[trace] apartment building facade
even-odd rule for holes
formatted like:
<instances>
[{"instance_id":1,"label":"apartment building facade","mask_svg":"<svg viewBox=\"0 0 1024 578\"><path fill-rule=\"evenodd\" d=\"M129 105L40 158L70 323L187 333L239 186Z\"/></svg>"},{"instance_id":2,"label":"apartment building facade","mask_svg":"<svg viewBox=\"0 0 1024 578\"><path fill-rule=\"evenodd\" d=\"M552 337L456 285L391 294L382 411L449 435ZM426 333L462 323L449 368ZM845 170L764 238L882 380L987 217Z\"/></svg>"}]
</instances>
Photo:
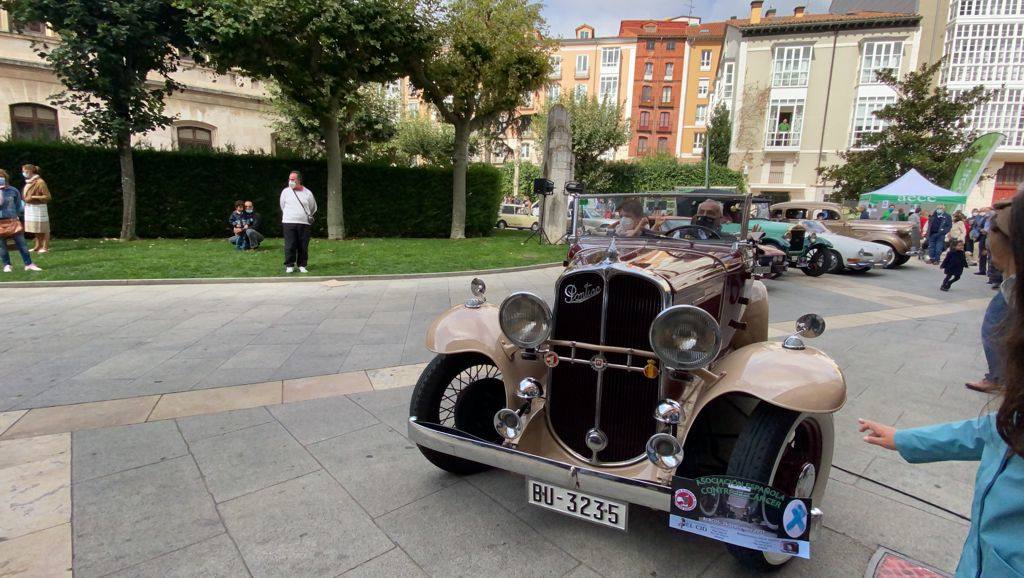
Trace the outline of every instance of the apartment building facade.
<instances>
[{"instance_id":1,"label":"apartment building facade","mask_svg":"<svg viewBox=\"0 0 1024 578\"><path fill-rule=\"evenodd\" d=\"M821 199L833 189L819 178L817 169L841 162L838 153L856 147L865 134L882 130L885 125L873 113L896 99L895 91L877 81L877 71L886 67L902 74L918 65L919 15L906 13L854 12L843 14L808 14L799 6L792 15L776 16L772 11L762 12L762 1L753 1L749 18L730 20L725 35L724 52L718 70L718 97L729 107L734 121L729 166L744 173L752 191L783 199Z\"/></svg>"},{"instance_id":2,"label":"apartment building facade","mask_svg":"<svg viewBox=\"0 0 1024 578\"><path fill-rule=\"evenodd\" d=\"M172 76L185 87L166 99L166 114L175 118L171 126L134 137L137 143L145 143L159 149L198 148L234 148L238 150L260 150L271 154L275 147L270 126L269 109L265 103L265 93L260 83L234 74L218 75L211 70L184 62L182 69ZM59 38L43 24L29 24L23 33L15 33L6 11L0 10L0 134L19 138L54 139L72 136L72 130L82 122L78 116L63 108L53 106L50 101L52 96L65 89L46 62L31 50L33 41L59 42Z\"/></svg>"}]
</instances>

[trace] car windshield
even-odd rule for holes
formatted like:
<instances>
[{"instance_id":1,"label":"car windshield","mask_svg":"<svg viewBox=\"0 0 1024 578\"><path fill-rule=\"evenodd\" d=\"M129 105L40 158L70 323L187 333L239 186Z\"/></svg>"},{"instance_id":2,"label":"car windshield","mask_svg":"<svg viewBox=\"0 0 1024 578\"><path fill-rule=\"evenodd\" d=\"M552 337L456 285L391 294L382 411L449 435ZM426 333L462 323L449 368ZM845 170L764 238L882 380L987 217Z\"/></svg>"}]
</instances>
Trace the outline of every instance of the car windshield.
<instances>
[{"instance_id":1,"label":"car windshield","mask_svg":"<svg viewBox=\"0 0 1024 578\"><path fill-rule=\"evenodd\" d=\"M800 222L807 231L819 234L828 233L830 232L821 222L812 220L804 220Z\"/></svg>"},{"instance_id":2,"label":"car windshield","mask_svg":"<svg viewBox=\"0 0 1024 578\"><path fill-rule=\"evenodd\" d=\"M748 218L768 212L768 203L751 207L744 216L744 208L751 199L748 195L732 193L716 195L710 192L706 194L701 192L684 192L646 193L623 195L582 195L576 199L578 219L609 219L608 227L578 227L584 235L628 237L651 237L709 241L734 242L742 231L746 231Z\"/></svg>"}]
</instances>

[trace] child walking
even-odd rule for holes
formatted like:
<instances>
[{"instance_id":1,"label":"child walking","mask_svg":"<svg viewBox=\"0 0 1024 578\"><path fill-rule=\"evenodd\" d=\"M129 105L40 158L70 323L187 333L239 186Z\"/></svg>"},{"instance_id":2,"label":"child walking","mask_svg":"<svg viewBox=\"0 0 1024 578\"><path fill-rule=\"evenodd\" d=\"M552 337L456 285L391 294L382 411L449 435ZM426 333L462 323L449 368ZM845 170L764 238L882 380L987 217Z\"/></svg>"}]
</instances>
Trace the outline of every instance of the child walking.
<instances>
[{"instance_id":1,"label":"child walking","mask_svg":"<svg viewBox=\"0 0 1024 578\"><path fill-rule=\"evenodd\" d=\"M948 292L952 284L959 280L964 270L968 265L964 249L964 242L959 240L954 240L941 265L942 269L946 274L940 290Z\"/></svg>"}]
</instances>

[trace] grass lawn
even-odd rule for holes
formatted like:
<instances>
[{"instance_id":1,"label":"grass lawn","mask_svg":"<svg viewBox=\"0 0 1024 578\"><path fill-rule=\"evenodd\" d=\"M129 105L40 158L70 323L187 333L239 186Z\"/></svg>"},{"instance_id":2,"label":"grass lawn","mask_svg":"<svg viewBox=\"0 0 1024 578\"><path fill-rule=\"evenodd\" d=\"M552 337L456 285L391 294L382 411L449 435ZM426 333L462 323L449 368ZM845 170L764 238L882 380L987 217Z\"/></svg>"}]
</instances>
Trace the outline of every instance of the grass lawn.
<instances>
[{"instance_id":1,"label":"grass lawn","mask_svg":"<svg viewBox=\"0 0 1024 578\"><path fill-rule=\"evenodd\" d=\"M24 271L19 256L10 244L14 273L0 274L0 281L199 278L283 276L283 239L269 238L255 251L239 252L224 239L181 240L177 239L144 240L125 243L114 240L86 239L67 240L53 239L50 253L32 257L44 272L34 273ZM540 246L533 240L526 246L521 245L530 232L496 230L494 236L455 241L447 239L355 239L340 241L313 239L310 244L309 274L319 276L415 273L481 270L558 262L565 258L566 246Z\"/></svg>"}]
</instances>

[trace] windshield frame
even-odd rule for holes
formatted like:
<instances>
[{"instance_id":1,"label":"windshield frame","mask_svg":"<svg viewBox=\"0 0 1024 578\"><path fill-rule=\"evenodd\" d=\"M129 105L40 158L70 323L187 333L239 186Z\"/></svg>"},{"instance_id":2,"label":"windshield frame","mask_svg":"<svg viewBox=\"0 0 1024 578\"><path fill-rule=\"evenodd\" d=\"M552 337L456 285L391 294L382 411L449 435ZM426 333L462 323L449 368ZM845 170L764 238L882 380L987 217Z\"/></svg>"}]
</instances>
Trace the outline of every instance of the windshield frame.
<instances>
[{"instance_id":1,"label":"windshield frame","mask_svg":"<svg viewBox=\"0 0 1024 578\"><path fill-rule=\"evenodd\" d=\"M578 234L581 218L580 209L584 207L580 203L581 199L594 200L608 199L616 201L616 205L628 199L639 199L644 207L650 199L670 199L678 201L680 199L704 199L711 198L715 200L730 199L743 201L742 218L740 225L740 232L737 239L717 239L705 241L710 242L733 243L737 240L741 241L747 239L749 228L750 213L753 195L749 193L736 193L725 191L721 194L714 194L699 192L661 191L654 192L595 194L588 193L572 195L572 224L569 240L574 243L583 237L592 236L606 237L602 235L594 235L594 231ZM652 231L653 236L660 239L675 240Z\"/></svg>"}]
</instances>

